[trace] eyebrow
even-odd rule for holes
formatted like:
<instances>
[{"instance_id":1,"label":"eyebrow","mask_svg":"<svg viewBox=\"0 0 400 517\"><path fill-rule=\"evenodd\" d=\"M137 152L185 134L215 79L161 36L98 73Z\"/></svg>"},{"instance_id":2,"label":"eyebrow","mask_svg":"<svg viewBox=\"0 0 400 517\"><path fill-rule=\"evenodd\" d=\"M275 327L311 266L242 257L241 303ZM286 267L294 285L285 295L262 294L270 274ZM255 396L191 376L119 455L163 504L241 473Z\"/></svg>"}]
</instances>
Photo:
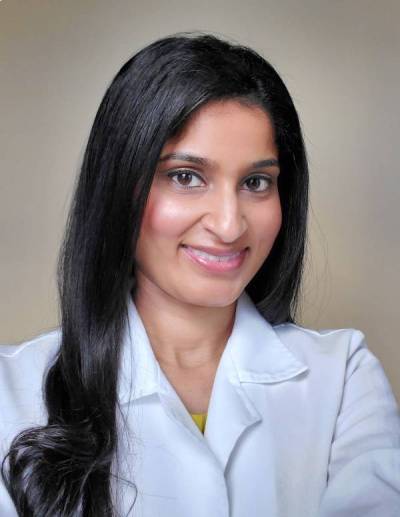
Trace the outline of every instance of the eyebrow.
<instances>
[{"instance_id":1,"label":"eyebrow","mask_svg":"<svg viewBox=\"0 0 400 517\"><path fill-rule=\"evenodd\" d=\"M185 161L193 163L204 166L211 166L216 164L213 161L205 158L185 153L176 153L172 152L172 153L167 154L160 158L159 161L160 163L169 159L173 159ZM268 167L279 166L278 160L274 158L270 158L268 159L260 160L252 163L251 166L253 168L259 168Z\"/></svg>"}]
</instances>

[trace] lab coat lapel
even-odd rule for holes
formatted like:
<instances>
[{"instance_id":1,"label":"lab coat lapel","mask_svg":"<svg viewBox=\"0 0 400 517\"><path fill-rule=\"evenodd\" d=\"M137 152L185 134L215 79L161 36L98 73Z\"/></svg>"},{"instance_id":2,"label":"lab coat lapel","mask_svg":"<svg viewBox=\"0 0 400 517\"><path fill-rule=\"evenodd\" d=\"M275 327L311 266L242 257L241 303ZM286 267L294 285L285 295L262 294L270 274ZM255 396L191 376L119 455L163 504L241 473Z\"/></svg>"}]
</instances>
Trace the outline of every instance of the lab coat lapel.
<instances>
[{"instance_id":1,"label":"lab coat lapel","mask_svg":"<svg viewBox=\"0 0 400 517\"><path fill-rule=\"evenodd\" d=\"M285 381L304 372L309 368L301 362L284 346L271 326L260 314L245 291L239 299L237 305L234 325L218 367L210 400L204 437L224 470L236 444L242 434L262 420L265 408L257 408L252 401L246 390L246 383L266 384Z\"/></svg>"},{"instance_id":2,"label":"lab coat lapel","mask_svg":"<svg viewBox=\"0 0 400 517\"><path fill-rule=\"evenodd\" d=\"M119 378L119 403L122 405L139 398L159 392L160 376L160 368L150 344L145 328L129 292L126 300L127 314L127 323L125 327L121 353L121 362Z\"/></svg>"},{"instance_id":3,"label":"lab coat lapel","mask_svg":"<svg viewBox=\"0 0 400 517\"><path fill-rule=\"evenodd\" d=\"M228 354L224 353L224 356L221 360L215 378L209 405L205 430L204 437L217 459L223 471L225 470L227 464L232 451L241 435L251 426L262 420L262 416L257 409L252 403L239 383L229 373L231 362Z\"/></svg>"},{"instance_id":4,"label":"lab coat lapel","mask_svg":"<svg viewBox=\"0 0 400 517\"><path fill-rule=\"evenodd\" d=\"M119 384L119 403L123 405L143 397L156 394L160 401L166 414L179 425L185 427L193 437L204 442L203 436L175 390L163 372L155 356L144 325L130 294L127 298L128 319L123 340L120 377Z\"/></svg>"}]
</instances>

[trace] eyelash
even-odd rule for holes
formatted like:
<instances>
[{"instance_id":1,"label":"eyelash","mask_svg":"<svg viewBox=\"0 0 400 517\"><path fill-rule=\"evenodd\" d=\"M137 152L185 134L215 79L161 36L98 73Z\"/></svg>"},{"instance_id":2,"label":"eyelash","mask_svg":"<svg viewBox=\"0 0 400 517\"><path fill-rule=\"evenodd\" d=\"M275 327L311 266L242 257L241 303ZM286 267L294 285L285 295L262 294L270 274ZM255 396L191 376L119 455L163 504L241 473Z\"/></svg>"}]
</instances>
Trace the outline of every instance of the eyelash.
<instances>
[{"instance_id":1,"label":"eyelash","mask_svg":"<svg viewBox=\"0 0 400 517\"><path fill-rule=\"evenodd\" d=\"M262 175L254 175L246 178L245 183L251 179L258 178L256 179L266 180L268 183L268 187L263 190L249 190L250 192L257 193L263 193L267 191L271 185L272 185L273 181L270 177ZM203 181L201 177L196 173L190 170L181 169L181 170L168 173L167 176L172 179L172 178L181 174L188 174L197 178ZM199 187L193 186L186 186L178 184L179 188L190 190ZM176 183L178 182L173 182Z\"/></svg>"}]
</instances>

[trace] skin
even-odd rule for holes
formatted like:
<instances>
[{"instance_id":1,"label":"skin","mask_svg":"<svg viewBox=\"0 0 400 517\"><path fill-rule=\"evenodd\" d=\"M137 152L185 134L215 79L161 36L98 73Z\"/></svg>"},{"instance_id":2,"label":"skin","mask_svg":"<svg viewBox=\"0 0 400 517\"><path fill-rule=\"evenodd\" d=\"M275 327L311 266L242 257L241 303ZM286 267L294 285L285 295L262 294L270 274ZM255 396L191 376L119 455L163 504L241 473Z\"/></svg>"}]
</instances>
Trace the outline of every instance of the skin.
<instances>
[{"instance_id":1,"label":"skin","mask_svg":"<svg viewBox=\"0 0 400 517\"><path fill-rule=\"evenodd\" d=\"M255 161L278 159L278 152L274 139L274 129L268 116L260 107L244 105L235 100L211 101L195 112L178 135L166 143L162 150L145 210L135 255L136 263L137 287L134 301L145 326L155 355L161 367L191 412L202 412L206 410L217 366L233 326L237 300L269 254L281 226L281 209L277 181L279 165L265 166L255 169L252 165ZM227 250L249 248L244 262L238 270L223 274L206 271L189 259L183 249L181 244L211 246ZM163 160L166 155L174 152L199 156L211 161L205 165L174 158ZM173 171L187 173L182 175L168 176ZM254 176L266 178L257 180Z\"/></svg>"}]
</instances>

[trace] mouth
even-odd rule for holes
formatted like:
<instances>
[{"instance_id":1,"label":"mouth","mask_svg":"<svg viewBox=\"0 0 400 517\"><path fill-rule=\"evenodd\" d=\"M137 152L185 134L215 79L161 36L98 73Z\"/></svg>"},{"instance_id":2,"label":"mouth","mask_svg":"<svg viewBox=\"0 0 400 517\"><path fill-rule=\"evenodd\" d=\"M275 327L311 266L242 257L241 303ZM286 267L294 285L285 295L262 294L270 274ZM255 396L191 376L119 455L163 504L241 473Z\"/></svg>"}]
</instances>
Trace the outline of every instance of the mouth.
<instances>
[{"instance_id":1,"label":"mouth","mask_svg":"<svg viewBox=\"0 0 400 517\"><path fill-rule=\"evenodd\" d=\"M238 270L242 265L246 257L249 248L247 247L239 251L231 252L216 250L216 253L207 252L202 249L197 248L186 245L182 245L183 250L189 259L199 265L204 269L211 272L220 273L234 271Z\"/></svg>"}]
</instances>

